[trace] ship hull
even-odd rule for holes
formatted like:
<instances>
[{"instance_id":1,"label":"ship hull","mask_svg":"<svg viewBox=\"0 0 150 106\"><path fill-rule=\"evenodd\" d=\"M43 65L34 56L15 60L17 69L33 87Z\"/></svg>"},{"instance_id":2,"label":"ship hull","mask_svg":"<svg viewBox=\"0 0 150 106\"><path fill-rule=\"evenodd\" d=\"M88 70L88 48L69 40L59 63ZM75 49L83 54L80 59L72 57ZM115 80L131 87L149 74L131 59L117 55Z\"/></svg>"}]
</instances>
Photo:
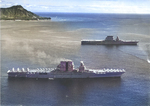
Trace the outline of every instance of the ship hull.
<instances>
[{"instance_id":1,"label":"ship hull","mask_svg":"<svg viewBox=\"0 0 150 106\"><path fill-rule=\"evenodd\" d=\"M125 72L116 72L118 73L114 72L116 73L112 72L99 74L93 73L73 73L69 72L71 73L46 73L40 74L42 73L38 74L40 73L10 73L9 72L8 77L21 78L45 78L52 79L50 78L54 79L67 78L96 78L111 77L121 77L121 75Z\"/></svg>"},{"instance_id":2,"label":"ship hull","mask_svg":"<svg viewBox=\"0 0 150 106\"><path fill-rule=\"evenodd\" d=\"M137 45L138 41L93 41L95 40L91 41L93 40L89 41L83 41L85 40L81 41L81 44L84 45Z\"/></svg>"}]
</instances>

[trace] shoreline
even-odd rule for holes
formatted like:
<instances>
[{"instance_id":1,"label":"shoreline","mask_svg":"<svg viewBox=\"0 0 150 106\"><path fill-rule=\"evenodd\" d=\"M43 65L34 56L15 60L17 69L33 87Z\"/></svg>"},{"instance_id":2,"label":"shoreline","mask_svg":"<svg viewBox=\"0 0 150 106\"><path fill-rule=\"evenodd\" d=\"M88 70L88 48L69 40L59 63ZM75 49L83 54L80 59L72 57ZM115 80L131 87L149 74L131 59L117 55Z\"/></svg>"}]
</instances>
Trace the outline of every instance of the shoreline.
<instances>
[{"instance_id":1,"label":"shoreline","mask_svg":"<svg viewBox=\"0 0 150 106\"><path fill-rule=\"evenodd\" d=\"M51 19L49 20L0 20L0 22L4 22L6 21L10 22L8 21L13 22L17 22L21 21L26 22L32 22L45 21L51 21Z\"/></svg>"}]
</instances>

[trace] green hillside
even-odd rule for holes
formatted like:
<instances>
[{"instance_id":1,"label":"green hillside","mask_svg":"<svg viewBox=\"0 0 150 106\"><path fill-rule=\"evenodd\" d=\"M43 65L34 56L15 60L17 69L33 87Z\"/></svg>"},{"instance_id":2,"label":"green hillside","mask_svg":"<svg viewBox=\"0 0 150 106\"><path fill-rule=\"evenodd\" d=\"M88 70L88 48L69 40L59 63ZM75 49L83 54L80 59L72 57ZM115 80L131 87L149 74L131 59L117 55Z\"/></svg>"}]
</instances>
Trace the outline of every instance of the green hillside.
<instances>
[{"instance_id":1,"label":"green hillside","mask_svg":"<svg viewBox=\"0 0 150 106\"><path fill-rule=\"evenodd\" d=\"M18 20L16 19L23 20L37 20L42 19L40 20L47 19L52 19L50 18L40 17L37 15L29 11L28 11L25 9L20 5L15 5L17 6L13 6L8 8L0 8L0 14L1 12L0 19L3 20Z\"/></svg>"}]
</instances>

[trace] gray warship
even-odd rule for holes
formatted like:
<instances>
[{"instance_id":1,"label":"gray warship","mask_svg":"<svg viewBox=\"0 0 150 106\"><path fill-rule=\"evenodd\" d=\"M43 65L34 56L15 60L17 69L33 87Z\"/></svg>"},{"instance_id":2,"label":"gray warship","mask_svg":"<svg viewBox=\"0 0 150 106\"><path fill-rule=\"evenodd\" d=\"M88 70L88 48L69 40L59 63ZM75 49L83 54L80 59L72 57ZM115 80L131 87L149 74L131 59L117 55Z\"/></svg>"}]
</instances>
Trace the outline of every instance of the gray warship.
<instances>
[{"instance_id":1,"label":"gray warship","mask_svg":"<svg viewBox=\"0 0 150 106\"><path fill-rule=\"evenodd\" d=\"M81 40L81 44L84 45L138 45L136 44L140 41L134 40L135 41L131 40L120 40L118 36L117 37L114 41L113 36L108 36L104 39L106 40Z\"/></svg>"},{"instance_id":2,"label":"gray warship","mask_svg":"<svg viewBox=\"0 0 150 106\"><path fill-rule=\"evenodd\" d=\"M74 63L70 60L68 61L61 61L59 65L58 64L57 68L42 68L32 69L26 68L28 69L21 68L23 69L16 68L18 69L12 68L12 70L8 70L7 73L9 78L34 78L38 79L39 78L56 79L73 78L95 78L112 77L121 77L122 74L126 72L125 71L124 69L86 69L85 65L84 64L82 60L81 63L79 67L80 68L75 69L74 67Z\"/></svg>"}]
</instances>

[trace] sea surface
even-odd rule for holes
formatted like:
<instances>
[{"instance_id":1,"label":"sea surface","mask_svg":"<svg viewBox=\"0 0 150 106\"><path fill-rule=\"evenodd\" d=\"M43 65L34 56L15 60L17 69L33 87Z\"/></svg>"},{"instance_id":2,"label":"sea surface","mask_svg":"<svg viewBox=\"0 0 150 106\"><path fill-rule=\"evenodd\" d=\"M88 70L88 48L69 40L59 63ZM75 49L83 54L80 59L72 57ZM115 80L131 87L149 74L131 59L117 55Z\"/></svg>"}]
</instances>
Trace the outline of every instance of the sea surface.
<instances>
[{"instance_id":1,"label":"sea surface","mask_svg":"<svg viewBox=\"0 0 150 106\"><path fill-rule=\"evenodd\" d=\"M150 15L128 14L107 14L63 13L35 13L41 16L53 18L51 20L35 21L1 21L1 105L4 106L73 106L150 106ZM124 69L127 71L119 78L111 78L89 79L50 80L46 79L8 79L7 72L10 69L14 67L15 69L20 68L55 68L61 60L73 60L76 68L80 65L80 61L83 61L87 68L97 69L106 68L113 68ZM139 40L138 45L132 46L127 45L117 46L91 45L81 45L81 39L92 39L96 40L105 39L105 37L110 35L125 40Z\"/></svg>"}]
</instances>

